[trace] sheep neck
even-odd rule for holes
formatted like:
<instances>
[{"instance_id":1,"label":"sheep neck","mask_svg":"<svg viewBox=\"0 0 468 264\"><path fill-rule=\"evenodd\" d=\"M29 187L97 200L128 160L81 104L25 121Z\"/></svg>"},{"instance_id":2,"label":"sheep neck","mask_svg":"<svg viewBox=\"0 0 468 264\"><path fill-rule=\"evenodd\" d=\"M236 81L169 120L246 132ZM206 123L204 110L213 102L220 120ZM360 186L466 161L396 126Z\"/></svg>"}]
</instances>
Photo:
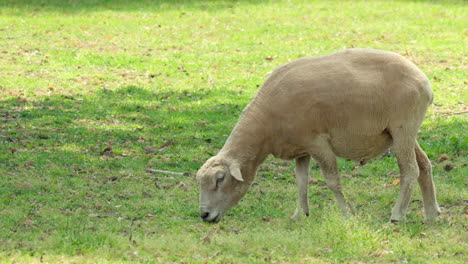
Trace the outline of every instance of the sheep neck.
<instances>
[{"instance_id":1,"label":"sheep neck","mask_svg":"<svg viewBox=\"0 0 468 264\"><path fill-rule=\"evenodd\" d=\"M265 125L260 120L262 120L258 111L254 111L251 104L244 112L220 152L220 154L229 159L234 160L240 164L243 176L245 181L250 183L254 180L258 167L262 164L265 159L271 152L268 148L269 144L267 144L268 138L268 132Z\"/></svg>"}]
</instances>

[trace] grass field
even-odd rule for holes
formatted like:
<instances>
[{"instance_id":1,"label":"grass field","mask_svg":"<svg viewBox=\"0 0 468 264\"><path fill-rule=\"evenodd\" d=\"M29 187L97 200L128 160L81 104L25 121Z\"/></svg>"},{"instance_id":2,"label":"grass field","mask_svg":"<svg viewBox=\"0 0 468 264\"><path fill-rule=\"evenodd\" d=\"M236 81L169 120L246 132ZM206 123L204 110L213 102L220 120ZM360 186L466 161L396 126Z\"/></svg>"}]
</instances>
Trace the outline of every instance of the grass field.
<instances>
[{"instance_id":1,"label":"grass field","mask_svg":"<svg viewBox=\"0 0 468 264\"><path fill-rule=\"evenodd\" d=\"M468 4L464 1L194 1L1 0L0 5L0 263L320 263L464 263L468 262L467 207L468 161L467 108ZM349 47L370 47L398 52L417 64L432 81L435 99L421 130L419 141L433 163L435 181L442 212L439 222L424 225L420 190L416 188L407 221L389 224L390 210L398 194L398 186L391 186L399 173L394 156L381 157L360 168L346 160L339 160L345 194L356 210L356 215L347 221L343 219L316 166L312 166L312 176L318 180L310 186L311 216L294 223L288 219L297 204L292 163L270 158L262 166L249 193L219 224L203 224L198 217L198 187L193 175L205 160L220 149L241 112L270 72L280 64L305 56L321 55ZM183 176L147 173L148 168L189 173Z\"/></svg>"}]
</instances>

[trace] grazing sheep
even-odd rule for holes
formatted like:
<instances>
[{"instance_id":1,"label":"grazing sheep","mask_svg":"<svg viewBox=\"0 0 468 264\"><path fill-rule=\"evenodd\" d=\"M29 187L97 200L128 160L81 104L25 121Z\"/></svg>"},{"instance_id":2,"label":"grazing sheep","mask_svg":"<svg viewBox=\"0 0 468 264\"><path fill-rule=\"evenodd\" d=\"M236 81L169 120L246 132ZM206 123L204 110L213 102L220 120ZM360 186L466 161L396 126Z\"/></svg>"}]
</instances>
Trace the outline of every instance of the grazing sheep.
<instances>
[{"instance_id":1,"label":"grazing sheep","mask_svg":"<svg viewBox=\"0 0 468 264\"><path fill-rule=\"evenodd\" d=\"M440 212L436 197L430 161L417 142L416 137L427 110L433 99L433 94L428 79L414 64L397 54L389 52L369 49L349 49L324 56L303 58L280 66L271 74L251 103L247 106L220 152L205 163L198 172L196 177L200 184L200 215L205 222L219 222L227 210L233 206L244 196L255 177L257 169L269 154L285 160L296 160L296 177L299 195L299 204L293 217L299 217L299 206L305 215L309 214L307 195L309 166L311 157L317 161L329 189L333 192L344 216L349 209L342 193L337 165L337 156L363 163L384 153L390 148L396 156L400 172L400 193L391 215L392 222L404 219L414 184L417 178L422 191L426 219L435 220Z\"/></svg>"}]
</instances>

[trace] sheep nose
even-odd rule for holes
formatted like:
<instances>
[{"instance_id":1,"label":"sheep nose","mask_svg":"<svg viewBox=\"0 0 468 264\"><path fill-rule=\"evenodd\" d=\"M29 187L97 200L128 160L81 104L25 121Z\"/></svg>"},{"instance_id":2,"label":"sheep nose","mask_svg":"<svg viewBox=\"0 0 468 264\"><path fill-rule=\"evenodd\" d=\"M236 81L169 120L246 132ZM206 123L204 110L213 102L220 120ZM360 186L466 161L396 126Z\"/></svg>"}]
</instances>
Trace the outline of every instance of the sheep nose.
<instances>
[{"instance_id":1,"label":"sheep nose","mask_svg":"<svg viewBox=\"0 0 468 264\"><path fill-rule=\"evenodd\" d=\"M210 213L208 212L201 212L200 215L203 220L206 221L209 216Z\"/></svg>"}]
</instances>

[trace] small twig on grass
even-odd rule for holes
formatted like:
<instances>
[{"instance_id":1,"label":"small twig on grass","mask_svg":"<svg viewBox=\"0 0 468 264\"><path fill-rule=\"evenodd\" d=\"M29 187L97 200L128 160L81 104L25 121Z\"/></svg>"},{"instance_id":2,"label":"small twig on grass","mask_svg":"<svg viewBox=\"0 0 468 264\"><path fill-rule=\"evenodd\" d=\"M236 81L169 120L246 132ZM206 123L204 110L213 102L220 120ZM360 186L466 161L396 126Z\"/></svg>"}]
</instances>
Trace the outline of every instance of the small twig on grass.
<instances>
[{"instance_id":1,"label":"small twig on grass","mask_svg":"<svg viewBox=\"0 0 468 264\"><path fill-rule=\"evenodd\" d=\"M136 219L134 217L131 221L130 228L129 241L132 242L133 238L133 226Z\"/></svg>"},{"instance_id":2,"label":"small twig on grass","mask_svg":"<svg viewBox=\"0 0 468 264\"><path fill-rule=\"evenodd\" d=\"M136 245L137 244L135 240L133 238L133 228L134 224L137 219L136 217L134 218L132 218L131 221L130 227L129 242L133 244L134 245Z\"/></svg>"},{"instance_id":3,"label":"small twig on grass","mask_svg":"<svg viewBox=\"0 0 468 264\"><path fill-rule=\"evenodd\" d=\"M457 115L464 114L468 113L468 111L463 111L459 112L445 113L438 115L439 116L448 116Z\"/></svg>"},{"instance_id":4,"label":"small twig on grass","mask_svg":"<svg viewBox=\"0 0 468 264\"><path fill-rule=\"evenodd\" d=\"M146 171L150 173L156 174L160 173L158 174L176 175L181 176L186 176L190 174L186 172L183 173L181 172L177 172L162 170L152 169L148 168Z\"/></svg>"}]
</instances>

